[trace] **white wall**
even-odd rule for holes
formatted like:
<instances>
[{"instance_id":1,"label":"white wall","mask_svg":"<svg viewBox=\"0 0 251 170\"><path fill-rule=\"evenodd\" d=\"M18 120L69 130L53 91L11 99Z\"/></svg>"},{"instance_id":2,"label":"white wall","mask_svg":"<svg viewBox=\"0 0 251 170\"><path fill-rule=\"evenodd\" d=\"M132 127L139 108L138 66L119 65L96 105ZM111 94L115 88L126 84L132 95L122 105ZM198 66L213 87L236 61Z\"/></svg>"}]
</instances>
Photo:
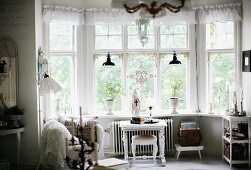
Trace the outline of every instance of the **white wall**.
<instances>
[{"instance_id":1,"label":"white wall","mask_svg":"<svg viewBox=\"0 0 251 170\"><path fill-rule=\"evenodd\" d=\"M39 161L39 137L38 133L39 129L38 121L37 92L37 84L34 80L37 75L37 62L36 58L37 53L35 22L35 0L10 0L6 1L0 1L0 8L8 9L8 13L5 13L2 9L0 15L5 17L0 17L0 36L9 36L14 39L17 43L18 47L18 52L19 68L18 72L19 76L18 87L18 99L19 107L24 109L24 118L25 130L21 136L20 162L27 163L33 163ZM9 136L0 137L0 157L2 156L11 161L9 162L16 162L16 143L14 134ZM36 0L36 4L39 2Z\"/></svg>"},{"instance_id":2,"label":"white wall","mask_svg":"<svg viewBox=\"0 0 251 170\"><path fill-rule=\"evenodd\" d=\"M243 0L243 6L242 4L243 9L243 13L242 32L242 51L249 50L251 50L251 41L250 37L251 23L251 1L249 0ZM251 87L251 72L243 72L242 75L242 82L244 94L244 111L245 109L250 116L251 114Z\"/></svg>"}]
</instances>

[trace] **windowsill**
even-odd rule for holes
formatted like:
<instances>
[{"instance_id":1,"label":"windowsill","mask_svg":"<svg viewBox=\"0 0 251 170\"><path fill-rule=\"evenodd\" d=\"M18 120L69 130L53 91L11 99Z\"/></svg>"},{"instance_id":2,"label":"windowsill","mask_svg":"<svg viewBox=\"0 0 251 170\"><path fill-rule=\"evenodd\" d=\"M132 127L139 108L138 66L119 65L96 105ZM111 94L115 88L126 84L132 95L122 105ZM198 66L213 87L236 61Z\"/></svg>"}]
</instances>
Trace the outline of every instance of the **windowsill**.
<instances>
[{"instance_id":1,"label":"windowsill","mask_svg":"<svg viewBox=\"0 0 251 170\"><path fill-rule=\"evenodd\" d=\"M165 113L159 114L154 114L153 112L152 116L155 118L156 117L185 117L190 116L188 117L192 116L197 117L197 116L202 117L218 117L220 118L224 115L218 114L211 114L200 112L199 113L193 112L189 113L185 112L181 112L176 114ZM88 116L97 116L99 118L108 118L106 119L113 118L130 118L133 116L130 114L123 114L115 113L112 115L108 115L105 113L99 113L101 114L89 115L85 115ZM141 116L148 117L149 115L149 113L143 113L145 114L140 114Z\"/></svg>"}]
</instances>

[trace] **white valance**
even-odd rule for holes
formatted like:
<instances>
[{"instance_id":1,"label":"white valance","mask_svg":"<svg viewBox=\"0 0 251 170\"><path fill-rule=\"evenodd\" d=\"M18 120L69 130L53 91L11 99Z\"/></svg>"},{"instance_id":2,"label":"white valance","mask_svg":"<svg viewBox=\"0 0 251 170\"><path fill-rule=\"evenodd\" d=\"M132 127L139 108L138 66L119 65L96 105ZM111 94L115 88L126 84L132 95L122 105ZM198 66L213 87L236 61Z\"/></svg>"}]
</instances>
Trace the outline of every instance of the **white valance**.
<instances>
[{"instance_id":1,"label":"white valance","mask_svg":"<svg viewBox=\"0 0 251 170\"><path fill-rule=\"evenodd\" d=\"M125 25L130 24L134 21L139 17L138 13L131 14L127 13L124 9L86 9L85 12L85 18L86 22L85 25L105 24L120 24Z\"/></svg>"},{"instance_id":2,"label":"white valance","mask_svg":"<svg viewBox=\"0 0 251 170\"><path fill-rule=\"evenodd\" d=\"M195 18L195 10L191 11L185 10L187 11L181 11L177 13L169 12L171 11L166 11L166 15L162 17L156 17L156 18L152 20L154 25L167 24L194 24L196 23Z\"/></svg>"},{"instance_id":3,"label":"white valance","mask_svg":"<svg viewBox=\"0 0 251 170\"><path fill-rule=\"evenodd\" d=\"M228 21L241 21L242 19L241 3L231 3L229 4L218 5L210 6L206 6L195 8L194 8L196 11L196 16L199 24L200 23L207 23L215 21L221 22Z\"/></svg>"},{"instance_id":4,"label":"white valance","mask_svg":"<svg viewBox=\"0 0 251 170\"><path fill-rule=\"evenodd\" d=\"M49 22L54 20L65 21L70 22L76 25L84 25L107 24L119 24L126 25L130 24L138 19L139 19L139 12L138 12L131 14L128 13L123 9L79 9L68 7L57 6L51 5L45 5L43 11L43 18L44 22ZM164 16L155 18L156 19L152 19L154 25L158 25L161 23L165 24L166 23L172 24L179 23L185 23L189 24L191 23L195 23L195 11L182 11L178 13L173 13L167 10L166 9L166 13Z\"/></svg>"},{"instance_id":5,"label":"white valance","mask_svg":"<svg viewBox=\"0 0 251 170\"><path fill-rule=\"evenodd\" d=\"M59 21L69 22L75 25L84 25L85 23L84 10L82 9L78 9L70 7L57 6L53 5L45 5L43 9L43 18L44 22L48 22L56 20Z\"/></svg>"},{"instance_id":6,"label":"white valance","mask_svg":"<svg viewBox=\"0 0 251 170\"><path fill-rule=\"evenodd\" d=\"M44 22L49 22L55 20L70 22L76 25L85 25L108 24L119 24L126 25L130 24L135 21L139 18L139 12L131 14L128 13L123 9L79 9L68 7L59 6L51 5L45 5L43 11L43 16ZM161 17L157 17L154 19L152 19L154 25L165 24L177 24L182 23L187 24L204 23L208 23L214 21L238 21L242 20L241 3L232 3L228 4L209 6L204 6L195 8L191 10L184 9L177 13L173 13L167 10L165 15Z\"/></svg>"}]
</instances>

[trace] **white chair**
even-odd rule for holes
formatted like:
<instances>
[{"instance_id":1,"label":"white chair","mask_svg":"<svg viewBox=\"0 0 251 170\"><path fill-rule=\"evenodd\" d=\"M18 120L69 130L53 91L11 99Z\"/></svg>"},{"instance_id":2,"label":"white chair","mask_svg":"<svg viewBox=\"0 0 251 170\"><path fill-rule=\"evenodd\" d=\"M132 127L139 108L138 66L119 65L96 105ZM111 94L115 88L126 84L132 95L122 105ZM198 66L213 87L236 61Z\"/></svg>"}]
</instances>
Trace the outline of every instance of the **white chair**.
<instances>
[{"instance_id":1,"label":"white chair","mask_svg":"<svg viewBox=\"0 0 251 170\"><path fill-rule=\"evenodd\" d=\"M153 156L154 164L157 165L156 161L156 157L158 149L157 142L157 137L153 135L135 135L133 136L132 137L132 143L131 143L133 158L133 166L135 165L136 155L136 145L153 145Z\"/></svg>"}]
</instances>

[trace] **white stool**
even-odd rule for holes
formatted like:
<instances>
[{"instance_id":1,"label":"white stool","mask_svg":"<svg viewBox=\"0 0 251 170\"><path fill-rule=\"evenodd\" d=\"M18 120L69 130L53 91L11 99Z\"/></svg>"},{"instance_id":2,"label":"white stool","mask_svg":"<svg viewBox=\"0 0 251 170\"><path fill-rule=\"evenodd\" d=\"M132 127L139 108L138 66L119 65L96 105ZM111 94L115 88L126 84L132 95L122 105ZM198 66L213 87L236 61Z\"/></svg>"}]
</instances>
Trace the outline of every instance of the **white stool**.
<instances>
[{"instance_id":1,"label":"white stool","mask_svg":"<svg viewBox=\"0 0 251 170\"><path fill-rule=\"evenodd\" d=\"M113 170L115 169L120 170L122 169L129 170L129 166L128 161L118 159L114 158L107 158L109 159L98 160L98 166L97 166L93 169L98 170L113 169Z\"/></svg>"},{"instance_id":2,"label":"white stool","mask_svg":"<svg viewBox=\"0 0 251 170\"><path fill-rule=\"evenodd\" d=\"M131 143L133 158L133 165L135 164L136 156L136 145L153 145L153 158L155 165L157 165L156 161L156 157L158 149L157 142L157 137L153 135L134 135L132 138L132 143Z\"/></svg>"},{"instance_id":3,"label":"white stool","mask_svg":"<svg viewBox=\"0 0 251 170\"><path fill-rule=\"evenodd\" d=\"M180 152L183 151L198 151L198 153L201 161L201 159L202 159L200 150L203 150L204 148L204 146L184 146L184 147L178 144L175 144L176 150L177 150L176 157L177 161L179 158Z\"/></svg>"}]
</instances>

